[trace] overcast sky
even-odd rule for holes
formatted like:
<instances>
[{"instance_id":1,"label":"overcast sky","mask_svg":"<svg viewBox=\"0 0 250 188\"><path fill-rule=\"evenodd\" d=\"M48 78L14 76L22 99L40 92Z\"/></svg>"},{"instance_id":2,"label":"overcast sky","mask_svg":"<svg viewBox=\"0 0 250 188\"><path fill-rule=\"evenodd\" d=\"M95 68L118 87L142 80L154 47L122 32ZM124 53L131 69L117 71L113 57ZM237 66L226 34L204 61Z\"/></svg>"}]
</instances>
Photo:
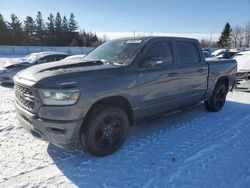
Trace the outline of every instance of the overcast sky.
<instances>
[{"instance_id":1,"label":"overcast sky","mask_svg":"<svg viewBox=\"0 0 250 188\"><path fill-rule=\"evenodd\" d=\"M69 16L70 13L74 13L80 27L90 31L96 32L99 36L106 35L110 38L114 38L124 36L133 36L133 32L136 31L136 35L168 35L194 37L199 39L204 38L210 39L212 37L215 41L217 39L226 22L228 22L233 26L238 24L245 25L250 19L250 0L207 0L206 2L202 0L128 0L54 0L0 0L0 12L7 21L13 12L22 20L28 15L35 18L37 11L41 11L46 20L49 13L55 14L58 10L63 15Z\"/></svg>"}]
</instances>

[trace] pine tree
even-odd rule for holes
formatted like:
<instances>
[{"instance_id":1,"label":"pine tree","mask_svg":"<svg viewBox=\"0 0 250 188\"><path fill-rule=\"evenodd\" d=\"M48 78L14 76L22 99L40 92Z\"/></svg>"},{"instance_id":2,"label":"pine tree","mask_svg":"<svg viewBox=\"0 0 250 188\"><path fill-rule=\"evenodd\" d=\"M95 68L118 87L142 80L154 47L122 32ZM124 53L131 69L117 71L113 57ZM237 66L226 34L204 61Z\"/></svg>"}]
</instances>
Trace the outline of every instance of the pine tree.
<instances>
[{"instance_id":1,"label":"pine tree","mask_svg":"<svg viewBox=\"0 0 250 188\"><path fill-rule=\"evenodd\" d=\"M48 18L48 22L46 23L47 27L47 30L51 32L54 32L55 30L55 22L53 14L50 13L49 17Z\"/></svg>"},{"instance_id":2,"label":"pine tree","mask_svg":"<svg viewBox=\"0 0 250 188\"><path fill-rule=\"evenodd\" d=\"M11 21L6 22L0 13L0 45L39 45L62 46L97 46L104 41L97 37L95 33L82 31L78 31L78 26L74 14L70 14L70 16L68 19L64 15L62 18L58 11L55 17L51 14L47 17L47 22L45 23L42 16L42 12L38 11L35 19L29 16L28 15L24 21L23 19L23 26L15 14L11 15Z\"/></svg>"},{"instance_id":3,"label":"pine tree","mask_svg":"<svg viewBox=\"0 0 250 188\"><path fill-rule=\"evenodd\" d=\"M37 44L40 45L44 45L45 31L45 26L44 21L42 15L43 14L39 11L38 11L36 19L36 34Z\"/></svg>"},{"instance_id":4,"label":"pine tree","mask_svg":"<svg viewBox=\"0 0 250 188\"><path fill-rule=\"evenodd\" d=\"M72 40L71 36L70 38L69 27L67 26L69 26L67 18L65 16L63 17L62 26L62 32L63 32L62 36L64 43L64 45L69 45Z\"/></svg>"},{"instance_id":5,"label":"pine tree","mask_svg":"<svg viewBox=\"0 0 250 188\"><path fill-rule=\"evenodd\" d=\"M56 45L59 46L63 45L62 34L62 19L59 12L57 12L55 20L55 27L56 41Z\"/></svg>"},{"instance_id":6,"label":"pine tree","mask_svg":"<svg viewBox=\"0 0 250 188\"><path fill-rule=\"evenodd\" d=\"M22 25L22 24L15 14L12 14L11 17L11 22L8 22L8 24L10 31L11 36L10 40L10 44L15 45L22 45L23 36Z\"/></svg>"},{"instance_id":7,"label":"pine tree","mask_svg":"<svg viewBox=\"0 0 250 188\"><path fill-rule=\"evenodd\" d=\"M229 23L226 23L226 24L223 30L219 39L218 44L220 47L224 47L229 48L230 46L231 39L232 29Z\"/></svg>"},{"instance_id":8,"label":"pine tree","mask_svg":"<svg viewBox=\"0 0 250 188\"><path fill-rule=\"evenodd\" d=\"M55 20L53 14L50 13L49 17L47 18L48 20L48 22L46 22L47 27L47 31L46 35L47 43L48 45L52 45L54 44L55 36Z\"/></svg>"},{"instance_id":9,"label":"pine tree","mask_svg":"<svg viewBox=\"0 0 250 188\"><path fill-rule=\"evenodd\" d=\"M32 17L28 16L27 16L25 21L24 19L24 26L23 28L25 37L24 41L25 39L25 45L33 45L34 41L34 37L35 29L36 29L35 27L35 23Z\"/></svg>"},{"instance_id":10,"label":"pine tree","mask_svg":"<svg viewBox=\"0 0 250 188\"><path fill-rule=\"evenodd\" d=\"M69 31L69 27L67 26L69 26L67 18L65 16L63 17L62 26L62 31L64 32L68 32Z\"/></svg>"},{"instance_id":11,"label":"pine tree","mask_svg":"<svg viewBox=\"0 0 250 188\"><path fill-rule=\"evenodd\" d=\"M62 19L59 12L57 12L55 20L55 29L57 33L63 32L62 31Z\"/></svg>"},{"instance_id":12,"label":"pine tree","mask_svg":"<svg viewBox=\"0 0 250 188\"><path fill-rule=\"evenodd\" d=\"M70 14L69 25L69 30L72 34L73 33L78 29L77 21L76 23L75 17L73 13Z\"/></svg>"},{"instance_id":13,"label":"pine tree","mask_svg":"<svg viewBox=\"0 0 250 188\"><path fill-rule=\"evenodd\" d=\"M8 33L8 28L6 23L2 15L0 13L0 45L7 45L8 39L9 38L8 35L9 31Z\"/></svg>"}]
</instances>

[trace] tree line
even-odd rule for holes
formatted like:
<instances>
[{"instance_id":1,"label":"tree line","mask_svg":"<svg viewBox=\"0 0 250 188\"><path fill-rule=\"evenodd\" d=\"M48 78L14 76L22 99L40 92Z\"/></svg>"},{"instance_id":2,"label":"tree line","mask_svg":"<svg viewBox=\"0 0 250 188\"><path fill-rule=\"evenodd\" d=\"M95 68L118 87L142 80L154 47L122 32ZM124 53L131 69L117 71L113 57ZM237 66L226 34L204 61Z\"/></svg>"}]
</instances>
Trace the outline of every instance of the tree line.
<instances>
[{"instance_id":1,"label":"tree line","mask_svg":"<svg viewBox=\"0 0 250 188\"><path fill-rule=\"evenodd\" d=\"M10 45L49 46L89 46L94 47L104 42L103 39L98 38L96 34L91 32L86 32L85 30L79 31L79 27L77 22L73 13L70 14L69 19L65 16L62 17L58 11L54 16L51 12L45 21L41 13L42 12L38 11L36 17L32 18L31 16L27 16L25 20L20 21L18 17L13 13L10 17L10 21L5 21L1 13L0 16L0 45Z\"/></svg>"},{"instance_id":2,"label":"tree line","mask_svg":"<svg viewBox=\"0 0 250 188\"><path fill-rule=\"evenodd\" d=\"M224 48L242 48L244 47L249 48L250 46L250 22L249 22L244 26L236 25L233 27L228 23L226 23L222 32L217 42L210 41L205 39L200 40L202 48L203 47L210 47L219 48L217 47Z\"/></svg>"}]
</instances>

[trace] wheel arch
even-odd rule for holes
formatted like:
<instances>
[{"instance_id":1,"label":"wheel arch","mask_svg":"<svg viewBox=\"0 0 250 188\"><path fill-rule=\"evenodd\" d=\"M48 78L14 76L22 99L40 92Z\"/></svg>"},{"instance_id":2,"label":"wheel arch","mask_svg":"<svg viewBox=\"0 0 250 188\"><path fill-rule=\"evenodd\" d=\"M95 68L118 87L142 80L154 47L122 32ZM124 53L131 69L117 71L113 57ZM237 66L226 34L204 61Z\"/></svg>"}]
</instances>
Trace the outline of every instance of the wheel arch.
<instances>
[{"instance_id":1,"label":"wheel arch","mask_svg":"<svg viewBox=\"0 0 250 188\"><path fill-rule=\"evenodd\" d=\"M222 76L218 78L216 83L215 86L217 86L219 84L224 83L226 86L228 91L229 87L229 78L226 76Z\"/></svg>"},{"instance_id":2,"label":"wheel arch","mask_svg":"<svg viewBox=\"0 0 250 188\"><path fill-rule=\"evenodd\" d=\"M134 123L134 117L132 107L128 100L128 99L123 96L110 96L108 97L107 97L100 99L93 104L91 106L87 112L85 117L84 120L85 122L89 121L90 118L92 113L97 110L102 108L102 107L106 105L109 106L113 106L118 107L125 111L125 112L128 116L129 121L130 125L133 125Z\"/></svg>"}]
</instances>

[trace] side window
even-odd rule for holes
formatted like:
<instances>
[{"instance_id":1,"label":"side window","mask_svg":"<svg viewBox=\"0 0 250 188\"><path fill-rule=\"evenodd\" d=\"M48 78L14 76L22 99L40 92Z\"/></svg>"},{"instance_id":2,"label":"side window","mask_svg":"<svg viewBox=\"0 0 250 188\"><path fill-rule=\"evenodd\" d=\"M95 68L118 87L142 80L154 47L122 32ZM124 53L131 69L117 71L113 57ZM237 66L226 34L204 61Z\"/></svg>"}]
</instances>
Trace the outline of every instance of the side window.
<instances>
[{"instance_id":1,"label":"side window","mask_svg":"<svg viewBox=\"0 0 250 188\"><path fill-rule=\"evenodd\" d=\"M57 55L56 57L56 61L58 61L64 59L66 57L63 55Z\"/></svg>"},{"instance_id":2,"label":"side window","mask_svg":"<svg viewBox=\"0 0 250 188\"><path fill-rule=\"evenodd\" d=\"M144 63L147 62L155 64L164 65L169 65L173 64L173 52L172 47L170 42L163 41L159 41L152 44L148 50L144 59Z\"/></svg>"},{"instance_id":3,"label":"side window","mask_svg":"<svg viewBox=\"0 0 250 188\"><path fill-rule=\"evenodd\" d=\"M56 56L52 55L53 56L47 56L42 58L37 61L37 64L48 63L49 62L56 61Z\"/></svg>"},{"instance_id":4,"label":"side window","mask_svg":"<svg viewBox=\"0 0 250 188\"><path fill-rule=\"evenodd\" d=\"M51 55L53 56L48 56L46 60L46 64L48 62L52 62L57 60L55 55Z\"/></svg>"},{"instance_id":5,"label":"side window","mask_svg":"<svg viewBox=\"0 0 250 188\"><path fill-rule=\"evenodd\" d=\"M41 64L46 62L46 57L44 57L36 61L36 64Z\"/></svg>"},{"instance_id":6,"label":"side window","mask_svg":"<svg viewBox=\"0 0 250 188\"><path fill-rule=\"evenodd\" d=\"M199 63L200 61L200 57L198 49L195 43L191 42L178 42L177 40L176 44L179 57L181 65L182 64L190 64Z\"/></svg>"},{"instance_id":7,"label":"side window","mask_svg":"<svg viewBox=\"0 0 250 188\"><path fill-rule=\"evenodd\" d=\"M62 59L62 56L58 55L56 57L55 55L55 60L58 61Z\"/></svg>"}]
</instances>

